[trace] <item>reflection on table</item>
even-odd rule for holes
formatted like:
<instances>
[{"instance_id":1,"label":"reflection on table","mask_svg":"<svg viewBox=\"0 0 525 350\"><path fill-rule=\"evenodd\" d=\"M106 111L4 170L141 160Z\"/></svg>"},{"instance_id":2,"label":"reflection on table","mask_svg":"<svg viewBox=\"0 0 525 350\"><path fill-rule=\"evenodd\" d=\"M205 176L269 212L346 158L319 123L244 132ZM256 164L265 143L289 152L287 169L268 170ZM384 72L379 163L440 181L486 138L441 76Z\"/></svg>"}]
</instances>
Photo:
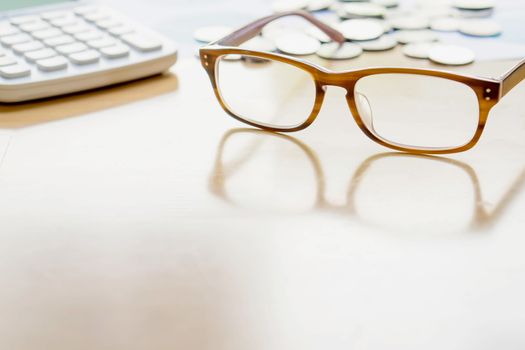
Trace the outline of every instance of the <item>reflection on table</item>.
<instances>
[{"instance_id":1,"label":"reflection on table","mask_svg":"<svg viewBox=\"0 0 525 350\"><path fill-rule=\"evenodd\" d=\"M477 232L494 226L512 201L521 192L525 179L525 168L516 178L497 205L490 211L485 208L480 182L476 171L466 162L444 157L422 156L391 152L375 154L365 159L358 167L349 181L345 205L331 204L325 197L326 181L321 161L315 151L305 143L291 136L254 129L239 128L227 131L222 138L218 147L215 163L210 178L210 191L219 198L237 206L247 205L254 210L297 212L319 210L354 217L367 224L386 230L416 231L422 229L426 232L455 233L464 231ZM286 164L286 175L280 176L279 172L283 159L276 158L275 146L284 147L284 157L295 164ZM289 173L289 169L296 169L297 175L292 177ZM275 191L270 191L269 187L277 187Z\"/></svg>"}]
</instances>

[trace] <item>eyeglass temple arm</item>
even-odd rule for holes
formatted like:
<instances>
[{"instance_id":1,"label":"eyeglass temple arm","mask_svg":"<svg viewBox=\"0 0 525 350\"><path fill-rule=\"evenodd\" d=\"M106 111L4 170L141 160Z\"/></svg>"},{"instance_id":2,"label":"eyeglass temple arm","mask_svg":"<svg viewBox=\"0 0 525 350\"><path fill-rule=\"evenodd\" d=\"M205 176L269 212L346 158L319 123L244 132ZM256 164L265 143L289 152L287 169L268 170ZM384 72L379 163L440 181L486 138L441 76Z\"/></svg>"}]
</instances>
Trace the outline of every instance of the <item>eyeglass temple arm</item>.
<instances>
[{"instance_id":1,"label":"eyeglass temple arm","mask_svg":"<svg viewBox=\"0 0 525 350\"><path fill-rule=\"evenodd\" d=\"M220 45L229 46L237 46L259 34L265 25L280 18L290 16L298 16L304 18L322 31L333 40L341 44L345 41L344 36L338 31L326 24L307 12L301 11L293 11L289 12L285 12L265 17L247 25L218 41L216 43Z\"/></svg>"},{"instance_id":2,"label":"eyeglass temple arm","mask_svg":"<svg viewBox=\"0 0 525 350\"><path fill-rule=\"evenodd\" d=\"M515 66L501 78L502 84L502 96L506 95L509 92L517 85L523 80L525 79L525 60L523 60Z\"/></svg>"}]
</instances>

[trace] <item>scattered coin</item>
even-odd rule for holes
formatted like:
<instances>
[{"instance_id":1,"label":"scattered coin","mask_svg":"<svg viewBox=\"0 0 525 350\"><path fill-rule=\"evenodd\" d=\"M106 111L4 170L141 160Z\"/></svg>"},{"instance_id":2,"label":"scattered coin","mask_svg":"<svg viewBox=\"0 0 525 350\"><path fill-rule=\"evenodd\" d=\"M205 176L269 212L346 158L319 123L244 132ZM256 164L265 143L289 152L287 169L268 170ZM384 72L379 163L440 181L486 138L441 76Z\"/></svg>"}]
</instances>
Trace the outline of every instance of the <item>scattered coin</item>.
<instances>
[{"instance_id":1,"label":"scattered coin","mask_svg":"<svg viewBox=\"0 0 525 350\"><path fill-rule=\"evenodd\" d=\"M371 3L376 4L382 6L386 8L393 8L399 6L399 0L371 0Z\"/></svg>"},{"instance_id":2,"label":"scattered coin","mask_svg":"<svg viewBox=\"0 0 525 350\"><path fill-rule=\"evenodd\" d=\"M453 4L454 7L465 10L485 10L494 8L495 4L496 3L492 0L456 0Z\"/></svg>"},{"instance_id":3,"label":"scattered coin","mask_svg":"<svg viewBox=\"0 0 525 350\"><path fill-rule=\"evenodd\" d=\"M414 12L403 7L398 7L396 8L388 9L388 10L385 15L385 19L389 20L394 18L412 16L414 15Z\"/></svg>"},{"instance_id":4,"label":"scattered coin","mask_svg":"<svg viewBox=\"0 0 525 350\"><path fill-rule=\"evenodd\" d=\"M417 15L421 17L425 17L431 19L433 19L445 17L452 16L457 9L452 8L448 5L438 2L435 3L431 2L426 2L419 5L417 11Z\"/></svg>"},{"instance_id":5,"label":"scattered coin","mask_svg":"<svg viewBox=\"0 0 525 350\"><path fill-rule=\"evenodd\" d=\"M334 4L334 0L310 0L308 4L307 9L308 11L313 12L320 11L328 9Z\"/></svg>"},{"instance_id":6,"label":"scattered coin","mask_svg":"<svg viewBox=\"0 0 525 350\"><path fill-rule=\"evenodd\" d=\"M215 41L221 39L229 34L234 30L230 27L226 26L206 26L208 27L203 27L196 30L193 34L194 39L200 42L207 43Z\"/></svg>"},{"instance_id":7,"label":"scattered coin","mask_svg":"<svg viewBox=\"0 0 525 350\"><path fill-rule=\"evenodd\" d=\"M359 45L352 43L344 42L346 43L341 44L333 42L334 43L328 43L321 45L321 48L317 51L317 55L322 58L334 60L342 60L349 59L357 57L361 55L363 51Z\"/></svg>"},{"instance_id":8,"label":"scattered coin","mask_svg":"<svg viewBox=\"0 0 525 350\"><path fill-rule=\"evenodd\" d=\"M403 54L411 58L426 59L429 57L429 53L431 48L437 44L431 43L411 43L413 44L408 44L403 47L402 50Z\"/></svg>"},{"instance_id":9,"label":"scattered coin","mask_svg":"<svg viewBox=\"0 0 525 350\"><path fill-rule=\"evenodd\" d=\"M502 31L501 25L499 23L489 19L471 19L467 20L463 20L459 27L459 31L463 34L472 36L487 37L500 35Z\"/></svg>"},{"instance_id":10,"label":"scattered coin","mask_svg":"<svg viewBox=\"0 0 525 350\"><path fill-rule=\"evenodd\" d=\"M460 25L460 21L456 18L450 17L442 17L434 19L433 19L430 24L431 29L436 31L449 32L457 31L458 30Z\"/></svg>"},{"instance_id":11,"label":"scattered coin","mask_svg":"<svg viewBox=\"0 0 525 350\"><path fill-rule=\"evenodd\" d=\"M316 39L302 33L290 33L277 38L275 43L278 49L283 52L288 54L300 56L304 55L308 55L316 53L320 47L320 42Z\"/></svg>"},{"instance_id":12,"label":"scattered coin","mask_svg":"<svg viewBox=\"0 0 525 350\"><path fill-rule=\"evenodd\" d=\"M428 42L432 42L438 40L438 35L434 32L430 30L400 30L395 33L398 42L404 44L415 43Z\"/></svg>"},{"instance_id":13,"label":"scattered coin","mask_svg":"<svg viewBox=\"0 0 525 350\"><path fill-rule=\"evenodd\" d=\"M259 36L257 36L253 38L240 45L240 47L245 49L257 51L265 51L269 52L276 51L276 46L274 41L265 37Z\"/></svg>"},{"instance_id":14,"label":"scattered coin","mask_svg":"<svg viewBox=\"0 0 525 350\"><path fill-rule=\"evenodd\" d=\"M291 31L300 32L300 30L289 26L285 26L285 25L277 21L278 22L272 22L263 27L261 31L261 35L266 38L270 39L274 41L279 37L291 32Z\"/></svg>"},{"instance_id":15,"label":"scattered coin","mask_svg":"<svg viewBox=\"0 0 525 350\"><path fill-rule=\"evenodd\" d=\"M376 40L364 41L358 43L364 51L384 51L392 49L397 46L398 42L392 35L384 35Z\"/></svg>"},{"instance_id":16,"label":"scattered coin","mask_svg":"<svg viewBox=\"0 0 525 350\"><path fill-rule=\"evenodd\" d=\"M412 8L400 5L401 0L276 0L272 5L274 12L281 12L305 9L311 12L324 11L319 13L320 19L326 22L330 18L329 25L338 30L349 40L354 42L341 45L333 42L328 35L316 27L310 26L295 27L289 23L279 21L270 23L263 28L261 34L241 45L242 48L259 51L279 51L293 55L307 55L315 53L327 59L348 59L359 56L364 51L380 51L392 49L399 43L406 45L401 49L404 55L415 58L428 58L437 63L449 65L462 65L474 62L475 53L467 48L450 45L436 44L439 32L458 32L467 36L486 37L498 36L502 31L502 26L496 21L486 18L492 16L496 4L495 0L453 0L433 1L413 0ZM221 26L208 26L194 31L194 37L197 41L206 43L218 40L232 32L231 27ZM228 55L224 60L237 60L243 57L237 55Z\"/></svg>"},{"instance_id":17,"label":"scattered coin","mask_svg":"<svg viewBox=\"0 0 525 350\"><path fill-rule=\"evenodd\" d=\"M384 27L376 22L372 20L366 19L353 19L341 22L338 26L339 31L344 35L346 39L351 40L359 41L376 39L384 34Z\"/></svg>"},{"instance_id":18,"label":"scattered coin","mask_svg":"<svg viewBox=\"0 0 525 350\"><path fill-rule=\"evenodd\" d=\"M332 41L332 40L328 35L318 28L313 26L309 26L305 29L305 33L310 36L318 40L322 43L327 43Z\"/></svg>"},{"instance_id":19,"label":"scattered coin","mask_svg":"<svg viewBox=\"0 0 525 350\"><path fill-rule=\"evenodd\" d=\"M448 45L438 44L440 45L435 45L429 50L428 55L429 59L434 62L439 64L450 65L464 65L472 63L475 59L475 53L471 50L467 48L459 46L452 45Z\"/></svg>"},{"instance_id":20,"label":"scattered coin","mask_svg":"<svg viewBox=\"0 0 525 350\"><path fill-rule=\"evenodd\" d=\"M333 10L338 17L343 20L350 19L350 17L342 7L340 7L336 6L338 7L333 7L332 6Z\"/></svg>"},{"instance_id":21,"label":"scattered coin","mask_svg":"<svg viewBox=\"0 0 525 350\"><path fill-rule=\"evenodd\" d=\"M389 21L383 19L373 18L367 18L368 21L375 22L383 27L384 33L390 32L392 29L392 27Z\"/></svg>"},{"instance_id":22,"label":"scattered coin","mask_svg":"<svg viewBox=\"0 0 525 350\"><path fill-rule=\"evenodd\" d=\"M272 9L275 13L293 11L305 9L309 5L309 1L307 0L280 0L273 3L272 4Z\"/></svg>"},{"instance_id":23,"label":"scattered coin","mask_svg":"<svg viewBox=\"0 0 525 350\"><path fill-rule=\"evenodd\" d=\"M401 30L410 30L425 29L429 27L430 23L427 17L417 16L411 15L413 16L403 16L390 19L390 22L393 28Z\"/></svg>"},{"instance_id":24,"label":"scattered coin","mask_svg":"<svg viewBox=\"0 0 525 350\"><path fill-rule=\"evenodd\" d=\"M481 10L465 10L457 9L457 17L464 18L487 18L493 15L493 9Z\"/></svg>"},{"instance_id":25,"label":"scattered coin","mask_svg":"<svg viewBox=\"0 0 525 350\"><path fill-rule=\"evenodd\" d=\"M349 17L383 17L387 9L383 6L371 3L363 2L355 2L351 3L345 4L342 8L346 13Z\"/></svg>"},{"instance_id":26,"label":"scattered coin","mask_svg":"<svg viewBox=\"0 0 525 350\"><path fill-rule=\"evenodd\" d=\"M383 26L385 34L393 30L393 28L390 22L385 20L376 20Z\"/></svg>"}]
</instances>

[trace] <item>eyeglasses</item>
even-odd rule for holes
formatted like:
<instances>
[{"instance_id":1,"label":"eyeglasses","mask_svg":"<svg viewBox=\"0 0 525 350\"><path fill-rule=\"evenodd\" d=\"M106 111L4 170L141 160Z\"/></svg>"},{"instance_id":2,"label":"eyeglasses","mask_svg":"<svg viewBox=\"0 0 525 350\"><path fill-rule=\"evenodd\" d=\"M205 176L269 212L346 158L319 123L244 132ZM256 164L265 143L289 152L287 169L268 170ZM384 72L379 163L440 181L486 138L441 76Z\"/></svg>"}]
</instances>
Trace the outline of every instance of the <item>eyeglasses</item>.
<instances>
[{"instance_id":1,"label":"eyeglasses","mask_svg":"<svg viewBox=\"0 0 525 350\"><path fill-rule=\"evenodd\" d=\"M335 42L341 44L346 40L342 34L306 12L287 12L260 19L201 49L200 56L202 64L209 76L217 98L225 111L239 121L265 130L279 132L290 132L302 130L312 124L321 109L327 86L336 86L347 90L346 99L352 114L360 129L372 140L382 145L396 150L415 153L440 154L461 152L472 148L479 140L485 127L490 110L511 90L525 78L525 59L499 79L493 79L463 75L437 70L406 68L373 68L334 72L304 60L277 53L263 52L237 46L257 36L264 26L277 19L287 16L300 16L321 30Z\"/></svg>"}]
</instances>

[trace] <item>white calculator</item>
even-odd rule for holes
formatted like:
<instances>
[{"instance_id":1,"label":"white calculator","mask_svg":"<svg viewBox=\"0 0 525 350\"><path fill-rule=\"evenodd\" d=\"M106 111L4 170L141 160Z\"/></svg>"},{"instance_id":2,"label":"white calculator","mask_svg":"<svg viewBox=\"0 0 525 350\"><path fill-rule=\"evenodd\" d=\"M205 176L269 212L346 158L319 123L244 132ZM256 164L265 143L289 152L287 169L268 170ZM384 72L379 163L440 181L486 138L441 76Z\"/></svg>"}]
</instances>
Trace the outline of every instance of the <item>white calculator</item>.
<instances>
[{"instance_id":1,"label":"white calculator","mask_svg":"<svg viewBox=\"0 0 525 350\"><path fill-rule=\"evenodd\" d=\"M158 74L168 70L177 60L177 48L169 39L132 21L111 9L90 2L70 0L0 0L0 103L19 102L77 92Z\"/></svg>"}]
</instances>

